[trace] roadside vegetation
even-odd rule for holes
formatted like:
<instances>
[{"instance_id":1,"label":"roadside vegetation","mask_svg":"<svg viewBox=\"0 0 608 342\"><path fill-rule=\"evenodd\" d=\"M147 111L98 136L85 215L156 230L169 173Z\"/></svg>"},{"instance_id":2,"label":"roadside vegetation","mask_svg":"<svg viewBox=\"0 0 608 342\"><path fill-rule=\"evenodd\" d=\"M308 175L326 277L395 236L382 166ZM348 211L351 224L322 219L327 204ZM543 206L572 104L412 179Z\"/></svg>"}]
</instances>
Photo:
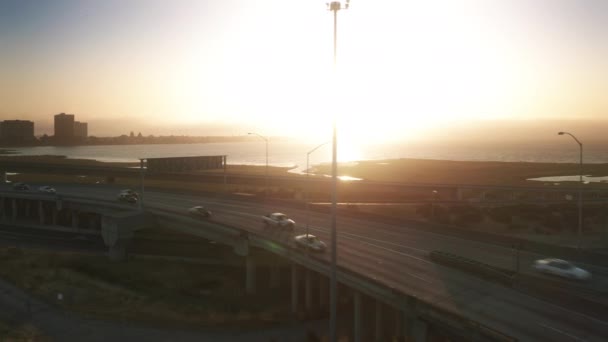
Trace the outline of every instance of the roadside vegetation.
<instances>
[{"instance_id":1,"label":"roadside vegetation","mask_svg":"<svg viewBox=\"0 0 608 342\"><path fill-rule=\"evenodd\" d=\"M51 342L51 339L44 335L40 330L33 326L29 324L14 324L13 322L5 321L0 320L0 341L5 342Z\"/></svg>"},{"instance_id":2,"label":"roadside vegetation","mask_svg":"<svg viewBox=\"0 0 608 342\"><path fill-rule=\"evenodd\" d=\"M125 262L115 263L102 256L24 250L13 248L0 248L0 276L47 302L88 316L105 319L131 321L154 325L197 328L231 327L258 328L284 321L289 318L287 286L282 286L283 290L269 290L260 284L256 296L247 296L244 292L244 273L242 268L220 265L204 265L172 261L131 259ZM58 300L58 294L62 294L62 300Z\"/></svg>"}]
</instances>

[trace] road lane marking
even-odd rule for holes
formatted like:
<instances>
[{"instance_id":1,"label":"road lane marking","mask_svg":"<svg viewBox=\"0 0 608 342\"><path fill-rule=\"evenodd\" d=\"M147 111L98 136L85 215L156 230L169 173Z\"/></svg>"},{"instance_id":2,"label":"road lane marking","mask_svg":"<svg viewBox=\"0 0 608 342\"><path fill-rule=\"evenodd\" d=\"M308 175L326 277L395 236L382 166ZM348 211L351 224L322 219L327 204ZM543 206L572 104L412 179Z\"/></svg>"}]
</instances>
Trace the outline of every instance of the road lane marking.
<instances>
[{"instance_id":1,"label":"road lane marking","mask_svg":"<svg viewBox=\"0 0 608 342\"><path fill-rule=\"evenodd\" d=\"M345 232L341 232L337 235L353 239L356 239L352 237L350 237L347 235L353 236L360 239L364 239L371 240L371 241L390 245L397 247L409 249L421 252L430 252L427 250L425 250L398 244L388 241L381 240L368 237L356 234ZM329 233L328 231L319 227L316 227L312 226L308 228L315 230L320 231L327 233Z\"/></svg>"},{"instance_id":2,"label":"road lane marking","mask_svg":"<svg viewBox=\"0 0 608 342\"><path fill-rule=\"evenodd\" d=\"M571 338L577 341L588 341L584 339L583 339L569 333L565 332L561 330L550 326L542 323L536 323L541 326L549 329L566 336Z\"/></svg>"}]
</instances>

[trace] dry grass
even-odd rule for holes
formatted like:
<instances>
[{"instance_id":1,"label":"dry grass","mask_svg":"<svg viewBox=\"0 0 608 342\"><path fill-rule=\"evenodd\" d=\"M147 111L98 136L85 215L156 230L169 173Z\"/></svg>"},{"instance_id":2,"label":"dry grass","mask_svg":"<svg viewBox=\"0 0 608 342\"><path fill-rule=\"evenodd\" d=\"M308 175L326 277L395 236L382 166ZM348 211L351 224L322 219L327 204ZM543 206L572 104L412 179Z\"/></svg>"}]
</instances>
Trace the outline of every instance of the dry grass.
<instances>
[{"instance_id":1,"label":"dry grass","mask_svg":"<svg viewBox=\"0 0 608 342\"><path fill-rule=\"evenodd\" d=\"M0 321L0 341L7 342L45 342L52 340L40 332L41 331L35 327L29 324L24 324L16 325L5 322Z\"/></svg>"},{"instance_id":2,"label":"dry grass","mask_svg":"<svg viewBox=\"0 0 608 342\"><path fill-rule=\"evenodd\" d=\"M167 261L131 260L121 263L112 263L106 257L35 251L24 251L13 249L0 249L0 275L14 284L47 301L74 311L100 318L131 320L154 324L195 327L217 327L224 326L257 327L284 320L287 309L276 293L265 293L262 288L258 295L251 297L243 295L243 270L222 266L205 266ZM58 302L57 293L63 294L65 300Z\"/></svg>"},{"instance_id":3,"label":"dry grass","mask_svg":"<svg viewBox=\"0 0 608 342\"><path fill-rule=\"evenodd\" d=\"M366 161L339 165L339 174L370 180L392 182L422 183L459 184L489 184L512 185L530 185L532 181L525 181L529 178L548 176L571 175L578 174L578 164L542 163L452 161L415 159L396 159L398 160ZM594 176L608 176L608 164L590 164L585 166L585 173ZM316 167L319 173L330 173L330 165L325 164ZM534 182L537 186L543 183ZM595 187L601 184L594 184Z\"/></svg>"}]
</instances>

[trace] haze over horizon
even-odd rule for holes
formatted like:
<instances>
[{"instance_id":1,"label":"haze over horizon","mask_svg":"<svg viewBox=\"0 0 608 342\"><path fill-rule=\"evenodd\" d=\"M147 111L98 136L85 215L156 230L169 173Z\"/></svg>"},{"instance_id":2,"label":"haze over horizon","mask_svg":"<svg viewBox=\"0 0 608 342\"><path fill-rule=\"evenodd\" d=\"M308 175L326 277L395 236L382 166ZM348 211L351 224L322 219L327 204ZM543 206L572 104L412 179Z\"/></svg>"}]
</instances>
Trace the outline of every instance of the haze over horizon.
<instances>
[{"instance_id":1,"label":"haze over horizon","mask_svg":"<svg viewBox=\"0 0 608 342\"><path fill-rule=\"evenodd\" d=\"M319 141L330 135L332 113L340 112L341 139L372 141L455 138L454 127L464 139L528 139L562 130L577 130L591 139L604 139L608 117L608 2L600 0L481 1L477 0L418 2L353 0L350 10L339 12L338 77L332 88L332 19L323 2L231 1L7 1L0 2L0 119L26 119L36 121L36 134L52 134L52 115L63 112L76 114L77 120L89 122L89 134L101 136L126 134L130 131L159 135L241 135L250 130L273 136L292 136Z\"/></svg>"}]
</instances>

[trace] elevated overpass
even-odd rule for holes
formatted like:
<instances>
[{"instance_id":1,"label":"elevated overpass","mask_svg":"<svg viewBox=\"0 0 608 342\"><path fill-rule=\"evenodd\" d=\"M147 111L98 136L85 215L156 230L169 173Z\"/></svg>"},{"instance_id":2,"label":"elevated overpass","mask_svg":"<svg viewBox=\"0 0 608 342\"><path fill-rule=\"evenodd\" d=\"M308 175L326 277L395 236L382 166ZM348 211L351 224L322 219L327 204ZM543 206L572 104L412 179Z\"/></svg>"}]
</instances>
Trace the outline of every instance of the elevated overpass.
<instances>
[{"instance_id":1,"label":"elevated overpass","mask_svg":"<svg viewBox=\"0 0 608 342\"><path fill-rule=\"evenodd\" d=\"M590 317L574 308L563 308L516 291L433 263L428 258L428 250L457 248L497 263L512 263L509 251L489 245L414 231L408 228L355 219L340 218L338 249L340 293L348 295L353 304L355 335L364 340L369 336L381 340L389 335L408 335L415 341L425 341L429 326L464 340L493 341L513 340L528 341L570 341L574 340L601 341L608 335L608 323L596 317ZM114 203L116 190L112 188L74 186L60 189L58 197L29 193L4 192L0 194L4 204L2 214L5 220L39 225L48 229L80 229L92 234L103 234L113 258L124 256L124 246L133 230L153 222L161 226L219 242L233 247L234 251L245 259L246 289L251 294L255 293L256 261L249 251L260 248L291 262L291 304L293 312L327 305L329 261L325 255L308 255L294 249L291 244L291 235L278 231L264 230L259 222L259 215L268 211L287 209L248 201L237 201L172 193L147 192L145 212L139 212L132 207ZM197 220L186 216L186 208L202 203L212 208L215 215L211 221ZM323 239L329 238L326 227L328 216L315 212L311 218L310 230ZM363 319L375 322L373 331L361 331ZM78 215L58 214L53 221L52 204L60 212L80 211ZM269 286L276 286L276 269L270 273ZM607 283L601 276L594 285L601 289ZM86 212L100 218L83 222ZM303 213L292 209L293 215L300 223ZM529 255L530 260L538 256Z\"/></svg>"},{"instance_id":2,"label":"elevated overpass","mask_svg":"<svg viewBox=\"0 0 608 342\"><path fill-rule=\"evenodd\" d=\"M380 197L390 198L404 194L412 194L418 199L436 200L449 202L486 203L494 204L525 203L532 201L546 204L568 202L563 196L567 194L576 197L578 193L576 188L572 186L513 186L490 184L459 184L382 182L363 180L338 182L341 189L367 194L373 198L375 193ZM68 175L84 175L106 177L123 177L135 179L142 177L140 167L122 167L98 165L80 165L72 163L54 163L16 160L0 160L0 174L5 181L7 172L26 173L38 173ZM181 181L262 186L266 184L265 176L259 175L189 172L172 173L168 172L158 172L153 174L145 174L145 177L173 180L177 178ZM275 187L295 188L330 189L330 179L321 177L301 177L294 176L274 176L269 178L269 185ZM604 202L608 201L608 186L598 188L583 188L584 201ZM433 191L438 191L438 197L434 198ZM500 194L497 199L495 194Z\"/></svg>"}]
</instances>

